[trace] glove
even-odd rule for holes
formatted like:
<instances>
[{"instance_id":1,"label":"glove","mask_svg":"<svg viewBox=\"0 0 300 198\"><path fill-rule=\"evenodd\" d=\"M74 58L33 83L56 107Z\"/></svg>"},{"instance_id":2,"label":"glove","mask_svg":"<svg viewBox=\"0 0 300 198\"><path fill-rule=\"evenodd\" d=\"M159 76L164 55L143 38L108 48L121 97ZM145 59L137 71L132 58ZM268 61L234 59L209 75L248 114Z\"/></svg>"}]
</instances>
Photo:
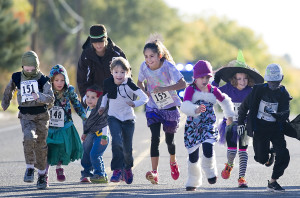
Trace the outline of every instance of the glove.
<instances>
[{"instance_id":1,"label":"glove","mask_svg":"<svg viewBox=\"0 0 300 198\"><path fill-rule=\"evenodd\" d=\"M238 125L237 130L238 135L241 136L245 133L245 125Z\"/></svg>"},{"instance_id":2,"label":"glove","mask_svg":"<svg viewBox=\"0 0 300 198\"><path fill-rule=\"evenodd\" d=\"M214 82L218 84L219 84L221 80L221 76L217 71L214 76Z\"/></svg>"}]
</instances>

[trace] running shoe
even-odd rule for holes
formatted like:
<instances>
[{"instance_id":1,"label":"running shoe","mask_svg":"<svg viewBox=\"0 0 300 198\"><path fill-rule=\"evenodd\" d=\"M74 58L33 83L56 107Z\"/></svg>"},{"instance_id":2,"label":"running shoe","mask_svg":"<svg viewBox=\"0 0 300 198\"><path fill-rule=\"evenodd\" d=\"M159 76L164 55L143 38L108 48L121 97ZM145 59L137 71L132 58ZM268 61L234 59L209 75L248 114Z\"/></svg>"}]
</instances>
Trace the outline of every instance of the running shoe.
<instances>
[{"instance_id":1,"label":"running shoe","mask_svg":"<svg viewBox=\"0 0 300 198\"><path fill-rule=\"evenodd\" d=\"M113 174L110 180L112 182L120 182L122 179L122 172L124 171L120 170L115 170L114 169Z\"/></svg>"},{"instance_id":2,"label":"running shoe","mask_svg":"<svg viewBox=\"0 0 300 198\"><path fill-rule=\"evenodd\" d=\"M221 175L223 179L228 179L230 176L231 172L233 168L233 165L230 165L227 163L224 164L226 165L224 169L222 170Z\"/></svg>"},{"instance_id":3,"label":"running shoe","mask_svg":"<svg viewBox=\"0 0 300 198\"><path fill-rule=\"evenodd\" d=\"M180 173L178 165L176 161L172 163L170 163L171 173L171 175L174 180L177 180L179 177Z\"/></svg>"},{"instance_id":4,"label":"running shoe","mask_svg":"<svg viewBox=\"0 0 300 198\"><path fill-rule=\"evenodd\" d=\"M158 184L158 172L154 170L152 171L148 171L146 174L146 179L148 180L153 184Z\"/></svg>"},{"instance_id":5,"label":"running shoe","mask_svg":"<svg viewBox=\"0 0 300 198\"><path fill-rule=\"evenodd\" d=\"M277 182L278 181L275 181L271 183L270 182L269 180L268 183L267 189L268 191L277 192L285 192L285 189L280 186Z\"/></svg>"},{"instance_id":6,"label":"running shoe","mask_svg":"<svg viewBox=\"0 0 300 198\"><path fill-rule=\"evenodd\" d=\"M34 168L27 168L24 176L24 182L29 182L30 183L34 182Z\"/></svg>"},{"instance_id":7,"label":"running shoe","mask_svg":"<svg viewBox=\"0 0 300 198\"><path fill-rule=\"evenodd\" d=\"M66 178L64 174L64 169L62 168L58 168L57 170L56 168L57 180L61 182L62 182L66 180Z\"/></svg>"},{"instance_id":8,"label":"running shoe","mask_svg":"<svg viewBox=\"0 0 300 198\"><path fill-rule=\"evenodd\" d=\"M238 187L241 188L248 188L247 182L246 181L244 177L239 177L238 182Z\"/></svg>"}]
</instances>

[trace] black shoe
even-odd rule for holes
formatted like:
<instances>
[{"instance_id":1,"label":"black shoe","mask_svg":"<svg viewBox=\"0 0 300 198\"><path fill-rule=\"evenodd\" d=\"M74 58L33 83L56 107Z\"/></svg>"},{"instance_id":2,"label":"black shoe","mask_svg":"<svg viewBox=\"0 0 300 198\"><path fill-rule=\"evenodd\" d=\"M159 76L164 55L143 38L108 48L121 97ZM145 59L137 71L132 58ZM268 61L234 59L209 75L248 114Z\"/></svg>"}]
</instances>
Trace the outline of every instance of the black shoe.
<instances>
[{"instance_id":1,"label":"black shoe","mask_svg":"<svg viewBox=\"0 0 300 198\"><path fill-rule=\"evenodd\" d=\"M48 184L48 176L47 174L41 175L39 173L38 177L37 186L38 189L47 189L49 187Z\"/></svg>"},{"instance_id":2,"label":"black shoe","mask_svg":"<svg viewBox=\"0 0 300 198\"><path fill-rule=\"evenodd\" d=\"M208 181L209 184L215 184L217 181L217 177L212 177L214 178L209 178Z\"/></svg>"},{"instance_id":3,"label":"black shoe","mask_svg":"<svg viewBox=\"0 0 300 198\"><path fill-rule=\"evenodd\" d=\"M30 182L28 183L34 182L34 168L27 168L24 176L24 182Z\"/></svg>"},{"instance_id":4,"label":"black shoe","mask_svg":"<svg viewBox=\"0 0 300 198\"><path fill-rule=\"evenodd\" d=\"M274 163L275 155L276 155L274 150L275 149L271 148L269 153L270 153L269 159L265 164L265 166L269 167Z\"/></svg>"},{"instance_id":5,"label":"black shoe","mask_svg":"<svg viewBox=\"0 0 300 198\"><path fill-rule=\"evenodd\" d=\"M285 189L282 188L277 182L277 181L270 183L270 181L268 181L268 185L267 189L270 191L275 192L285 192Z\"/></svg>"},{"instance_id":6,"label":"black shoe","mask_svg":"<svg viewBox=\"0 0 300 198\"><path fill-rule=\"evenodd\" d=\"M196 191L196 187L186 187L186 191Z\"/></svg>"}]
</instances>

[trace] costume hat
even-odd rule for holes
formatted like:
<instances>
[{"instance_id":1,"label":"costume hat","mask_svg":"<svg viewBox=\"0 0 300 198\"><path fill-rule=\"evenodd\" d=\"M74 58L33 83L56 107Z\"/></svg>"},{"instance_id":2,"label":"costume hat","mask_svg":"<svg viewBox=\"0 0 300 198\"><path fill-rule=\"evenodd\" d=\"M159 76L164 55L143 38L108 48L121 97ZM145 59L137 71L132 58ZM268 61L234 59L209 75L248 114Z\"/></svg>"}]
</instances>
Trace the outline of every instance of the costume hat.
<instances>
[{"instance_id":1,"label":"costume hat","mask_svg":"<svg viewBox=\"0 0 300 198\"><path fill-rule=\"evenodd\" d=\"M215 75L220 76L221 79L226 82L229 82L232 77L237 73L243 73L247 74L254 80L255 84L262 83L264 82L264 79L260 73L254 68L252 68L246 64L244 59L243 54L241 50L239 50L238 55L236 60L231 61L225 66L216 71Z\"/></svg>"}]
</instances>

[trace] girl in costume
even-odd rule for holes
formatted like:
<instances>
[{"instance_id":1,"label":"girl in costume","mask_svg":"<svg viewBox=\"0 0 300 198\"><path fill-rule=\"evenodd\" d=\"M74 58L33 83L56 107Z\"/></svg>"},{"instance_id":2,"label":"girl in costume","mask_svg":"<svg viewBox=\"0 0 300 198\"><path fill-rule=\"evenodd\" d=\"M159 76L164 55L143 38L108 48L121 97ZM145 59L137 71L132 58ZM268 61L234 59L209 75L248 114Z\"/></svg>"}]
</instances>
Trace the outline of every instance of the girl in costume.
<instances>
[{"instance_id":1,"label":"girl in costume","mask_svg":"<svg viewBox=\"0 0 300 198\"><path fill-rule=\"evenodd\" d=\"M186 185L186 191L195 191L202 183L202 176L199 155L199 148L202 144L203 157L202 158L202 168L205 173L209 183L211 184L215 184L217 180L217 169L214 148L214 144L218 139L218 130L215 125L216 117L213 106L217 102L219 103L224 112L224 114L227 119L227 125L232 124L232 117L234 116L233 105L230 99L226 94L221 92L218 88L208 83L213 74L211 65L208 61L200 60L195 65L193 74L194 82L186 88L185 94L181 108L181 111L187 115L184 137L185 147L187 148L189 156L188 163L188 179Z\"/></svg>"},{"instance_id":2,"label":"girl in costume","mask_svg":"<svg viewBox=\"0 0 300 198\"><path fill-rule=\"evenodd\" d=\"M81 118L82 120L86 120L86 115L83 107L80 102L73 86L69 84L69 80L66 69L61 65L55 65L50 71L50 77L55 98L54 106L50 110L50 121L47 141L48 147L48 164L52 166L56 165L57 180L62 182L66 179L62 165L67 165L71 162L81 159L83 152L81 141L77 131L73 123L71 115L71 102L76 112Z\"/></svg>"},{"instance_id":3,"label":"girl in costume","mask_svg":"<svg viewBox=\"0 0 300 198\"><path fill-rule=\"evenodd\" d=\"M220 138L219 142L223 144L226 142L227 144L227 162L221 174L223 179L228 179L230 175L233 168L234 162L237 152L237 142L239 142L239 148L238 152L239 156L239 170L238 187L243 188L248 187L245 179L245 175L247 167L248 157L248 152L247 150L248 146L245 140L246 136L238 136L237 132L237 128L238 110L242 102L249 94L252 90L253 85L259 83L263 83L264 79L255 69L253 69L246 65L243 56L242 51L239 52L237 59L230 62L227 66L223 67L216 72L214 80L212 83L213 85L218 87L221 79L227 83L219 88L222 92L227 94L231 99L234 105L234 115L233 119L234 123L226 128L226 118L223 118L222 122L219 126Z\"/></svg>"},{"instance_id":4,"label":"girl in costume","mask_svg":"<svg viewBox=\"0 0 300 198\"><path fill-rule=\"evenodd\" d=\"M177 180L179 176L179 168L176 160L175 149L174 136L179 125L180 113L177 107L181 105L181 101L176 92L176 90L182 89L186 87L186 83L184 80L183 76L176 68L172 57L169 52L160 40L159 41L156 35L150 37L150 41L145 44L143 52L145 59L140 68L137 85L149 96L149 101L146 106L146 112L147 124L151 131L151 146L150 151L152 167L152 171L148 171L146 174L146 179L150 181L153 185L158 183L158 171L159 153L160 133L161 125L163 125L163 129L165 133L166 141L170 158L171 177L175 180ZM147 81L146 88L145 87L144 81Z\"/></svg>"}]
</instances>

